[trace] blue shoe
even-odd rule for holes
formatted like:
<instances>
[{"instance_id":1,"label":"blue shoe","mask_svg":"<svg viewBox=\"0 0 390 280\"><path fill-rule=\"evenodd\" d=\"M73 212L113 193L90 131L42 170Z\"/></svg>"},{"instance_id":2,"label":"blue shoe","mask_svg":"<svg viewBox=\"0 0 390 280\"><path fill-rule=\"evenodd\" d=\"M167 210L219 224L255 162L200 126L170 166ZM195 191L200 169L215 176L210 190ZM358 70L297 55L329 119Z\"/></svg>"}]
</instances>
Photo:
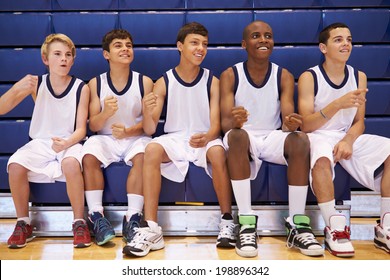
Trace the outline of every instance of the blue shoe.
<instances>
[{"instance_id":1,"label":"blue shoe","mask_svg":"<svg viewBox=\"0 0 390 280\"><path fill-rule=\"evenodd\" d=\"M131 241L132 240L135 233L134 229L140 227L140 223L142 216L142 214L140 213L135 213L137 214L133 214L128 222L127 223L126 215L124 216L123 221L122 233L123 235L123 241L127 243Z\"/></svg>"},{"instance_id":2,"label":"blue shoe","mask_svg":"<svg viewBox=\"0 0 390 280\"><path fill-rule=\"evenodd\" d=\"M93 212L90 216L89 218L93 225L93 230L95 238L95 243L96 241L97 245L102 245L106 243L115 237L115 232L112 226L108 220L99 212Z\"/></svg>"}]
</instances>

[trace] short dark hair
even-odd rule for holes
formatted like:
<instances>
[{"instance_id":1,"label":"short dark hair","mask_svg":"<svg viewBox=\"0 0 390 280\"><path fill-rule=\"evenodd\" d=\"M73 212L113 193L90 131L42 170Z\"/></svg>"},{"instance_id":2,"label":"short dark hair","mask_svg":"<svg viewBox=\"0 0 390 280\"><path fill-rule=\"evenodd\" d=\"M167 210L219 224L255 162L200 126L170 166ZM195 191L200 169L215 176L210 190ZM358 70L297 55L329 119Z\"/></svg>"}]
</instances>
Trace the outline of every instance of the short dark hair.
<instances>
[{"instance_id":1,"label":"short dark hair","mask_svg":"<svg viewBox=\"0 0 390 280\"><path fill-rule=\"evenodd\" d=\"M191 22L186 24L179 30L176 42L179 42L184 43L185 38L190 34L198 34L203 36L208 37L208 30L201 24L197 22Z\"/></svg>"},{"instance_id":2,"label":"short dark hair","mask_svg":"<svg viewBox=\"0 0 390 280\"><path fill-rule=\"evenodd\" d=\"M338 22L337 22L329 25L322 30L319 35L319 43L321 43L326 44L326 43L330 36L330 32L335 29L338 28L345 28L349 29L349 28L346 24Z\"/></svg>"},{"instance_id":3,"label":"short dark hair","mask_svg":"<svg viewBox=\"0 0 390 280\"><path fill-rule=\"evenodd\" d=\"M109 46L111 42L115 39L125 39L129 38L132 44L133 42L133 40L131 35L127 30L121 29L114 29L109 32L103 37L102 44L103 50L105 50L109 52Z\"/></svg>"}]
</instances>

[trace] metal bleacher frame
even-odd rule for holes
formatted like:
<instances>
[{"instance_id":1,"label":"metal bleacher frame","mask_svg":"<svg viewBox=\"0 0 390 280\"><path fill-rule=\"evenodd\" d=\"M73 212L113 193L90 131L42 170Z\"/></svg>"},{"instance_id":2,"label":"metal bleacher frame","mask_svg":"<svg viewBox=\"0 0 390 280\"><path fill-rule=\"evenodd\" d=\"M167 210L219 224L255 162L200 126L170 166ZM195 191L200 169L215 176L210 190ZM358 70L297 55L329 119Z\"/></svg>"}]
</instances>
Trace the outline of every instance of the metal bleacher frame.
<instances>
[{"instance_id":1,"label":"metal bleacher frame","mask_svg":"<svg viewBox=\"0 0 390 280\"><path fill-rule=\"evenodd\" d=\"M36 0L0 1L0 25L4 35L0 39L0 94L4 93L11 85L28 73L43 74L46 70L40 60L40 44L49 32L65 32L74 40L77 48L77 57L71 73L86 81L107 70L107 64L101 56L101 36L110 29L120 27L128 29L135 38L135 58L132 68L156 80L162 73L175 65L178 60L174 39L178 28L185 22L197 20L209 29L210 41L208 54L202 66L213 70L217 77L223 70L246 57L240 46L242 28L253 19L263 19L273 26L275 34L275 48L272 60L290 70L295 78L308 67L319 63L321 58L316 43L318 33L323 25L336 20L345 20L354 35L360 26L352 20L364 14L364 36L356 34L355 47L351 57L350 64L367 73L368 83L378 95L375 101L367 103L367 130L389 137L389 129L379 129L381 122L390 120L390 93L384 89L390 86L390 24L388 18L390 14L390 0L224 0L151 0L147 1L125 0ZM211 204L201 205L159 205L159 221L166 235L214 235L218 233L219 207ZM36 234L50 236L71 235L72 212L69 205L53 205L31 204L30 213ZM351 200L340 201L336 209L348 216L378 216L378 193L363 190L357 183L351 186ZM289 214L287 204L272 203L255 205L254 209L259 218L258 230L260 235L285 235L283 218ZM8 181L5 173L0 171L0 218L10 218L15 217L11 195L6 185ZM0 118L0 128L9 122L28 124L31 113L31 100L24 101L17 108L20 112L12 112ZM126 208L122 205L106 205L105 210L106 215L112 223L118 235L121 235L121 221ZM324 226L317 205L307 205L307 213L311 217L315 233L321 234ZM11 150L0 151L0 166L4 171ZM10 18L27 19L33 23L26 29L20 21L16 26L9 23ZM152 20L157 18L169 26L164 30ZM369 10L375 12L380 21L370 20ZM0 136L0 150L6 140L7 136ZM12 144L18 145L27 139L20 138ZM380 34L367 32L374 29L383 33L382 39ZM281 32L287 28L288 36L281 36ZM93 28L94 22L99 22L99 30ZM285 25L281 19L294 23ZM148 37L157 40L148 42ZM234 20L226 21L227 16ZM39 25L39 31L33 28ZM233 212L238 213L234 205ZM358 232L353 238L359 238ZM370 64L377 65L371 69Z\"/></svg>"}]
</instances>

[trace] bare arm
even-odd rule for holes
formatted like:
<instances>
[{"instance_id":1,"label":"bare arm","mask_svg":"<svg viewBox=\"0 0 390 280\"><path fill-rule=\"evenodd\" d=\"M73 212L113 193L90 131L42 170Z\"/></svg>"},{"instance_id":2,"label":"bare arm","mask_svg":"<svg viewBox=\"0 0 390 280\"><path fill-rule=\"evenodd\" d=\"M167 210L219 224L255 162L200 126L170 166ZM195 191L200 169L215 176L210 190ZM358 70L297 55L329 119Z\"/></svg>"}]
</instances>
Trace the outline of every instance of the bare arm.
<instances>
[{"instance_id":1,"label":"bare arm","mask_svg":"<svg viewBox=\"0 0 390 280\"><path fill-rule=\"evenodd\" d=\"M6 114L16 107L21 101L29 95L33 95L32 96L35 102L38 79L38 76L27 75L13 85L9 90L0 97L0 115Z\"/></svg>"},{"instance_id":2,"label":"bare arm","mask_svg":"<svg viewBox=\"0 0 390 280\"><path fill-rule=\"evenodd\" d=\"M144 132L149 135L155 134L156 129L163 107L165 99L166 93L166 87L165 82L163 77L159 78L154 85L153 90L144 96L143 101L143 118L142 123Z\"/></svg>"}]
</instances>

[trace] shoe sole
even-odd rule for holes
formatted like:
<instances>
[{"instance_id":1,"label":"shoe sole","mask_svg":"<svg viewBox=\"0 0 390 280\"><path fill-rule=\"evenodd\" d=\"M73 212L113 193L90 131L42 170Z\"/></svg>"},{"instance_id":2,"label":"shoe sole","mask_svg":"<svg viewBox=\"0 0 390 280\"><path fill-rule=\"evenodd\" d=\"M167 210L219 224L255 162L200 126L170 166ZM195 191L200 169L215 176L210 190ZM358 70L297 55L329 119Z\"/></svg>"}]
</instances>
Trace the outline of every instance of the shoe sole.
<instances>
[{"instance_id":1,"label":"shoe sole","mask_svg":"<svg viewBox=\"0 0 390 280\"><path fill-rule=\"evenodd\" d=\"M107 236L103 241L97 242L95 243L100 246L105 244L111 240L116 236L114 235L109 235L111 236Z\"/></svg>"},{"instance_id":2,"label":"shoe sole","mask_svg":"<svg viewBox=\"0 0 390 280\"><path fill-rule=\"evenodd\" d=\"M326 242L325 243L325 248L333 255L337 257L352 257L356 254L355 253L354 251L349 251L341 252L332 250Z\"/></svg>"},{"instance_id":3,"label":"shoe sole","mask_svg":"<svg viewBox=\"0 0 390 280\"><path fill-rule=\"evenodd\" d=\"M235 242L232 242L226 239L221 239L223 240L217 241L216 246L219 248L235 248L236 244Z\"/></svg>"},{"instance_id":4,"label":"shoe sole","mask_svg":"<svg viewBox=\"0 0 390 280\"><path fill-rule=\"evenodd\" d=\"M324 255L324 251L326 250L323 249L317 249L313 250L312 248L312 250L308 249L302 249L297 247L295 248L299 249L302 254L308 256L322 256Z\"/></svg>"},{"instance_id":5,"label":"shoe sole","mask_svg":"<svg viewBox=\"0 0 390 280\"><path fill-rule=\"evenodd\" d=\"M74 248L85 248L91 246L92 243L77 243L79 244L74 244Z\"/></svg>"},{"instance_id":6,"label":"shoe sole","mask_svg":"<svg viewBox=\"0 0 390 280\"><path fill-rule=\"evenodd\" d=\"M235 250L238 255L242 257L256 257L258 254L258 249L253 250L251 251L247 251L241 250L236 247L236 249Z\"/></svg>"},{"instance_id":7,"label":"shoe sole","mask_svg":"<svg viewBox=\"0 0 390 280\"><path fill-rule=\"evenodd\" d=\"M36 236L31 236L33 237L27 238L25 243L20 245L21 244L8 244L8 248L13 249L17 249L24 248L27 244L28 242L32 241L35 237Z\"/></svg>"},{"instance_id":8,"label":"shoe sole","mask_svg":"<svg viewBox=\"0 0 390 280\"><path fill-rule=\"evenodd\" d=\"M376 239L374 239L374 244L376 248L381 249L388 253L390 253L390 249L388 248L386 244Z\"/></svg>"},{"instance_id":9,"label":"shoe sole","mask_svg":"<svg viewBox=\"0 0 390 280\"><path fill-rule=\"evenodd\" d=\"M162 240L159 241L159 242L150 246L147 250L138 252L133 251L129 250L132 248L129 246L125 246L123 249L122 253L129 256L143 257L147 255L150 251L154 251L162 249L165 247L164 241Z\"/></svg>"}]
</instances>

